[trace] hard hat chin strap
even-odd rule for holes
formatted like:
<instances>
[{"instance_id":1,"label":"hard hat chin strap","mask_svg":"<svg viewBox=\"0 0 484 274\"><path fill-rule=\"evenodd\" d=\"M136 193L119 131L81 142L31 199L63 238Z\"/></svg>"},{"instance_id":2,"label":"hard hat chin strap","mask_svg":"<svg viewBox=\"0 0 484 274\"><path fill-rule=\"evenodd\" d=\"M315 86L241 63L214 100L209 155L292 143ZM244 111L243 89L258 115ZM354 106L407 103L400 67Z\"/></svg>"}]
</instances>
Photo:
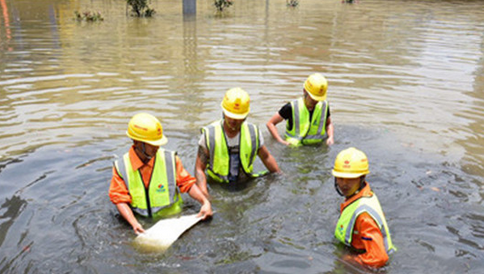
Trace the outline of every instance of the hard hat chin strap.
<instances>
[{"instance_id":1,"label":"hard hat chin strap","mask_svg":"<svg viewBox=\"0 0 484 274\"><path fill-rule=\"evenodd\" d=\"M148 155L146 152L146 148L145 143L140 141L141 145L141 149L142 147L141 151L138 146L135 146L135 149L143 155L145 159L143 162L147 162L153 158L153 156Z\"/></svg>"},{"instance_id":2,"label":"hard hat chin strap","mask_svg":"<svg viewBox=\"0 0 484 274\"><path fill-rule=\"evenodd\" d=\"M337 184L337 179L335 176L334 181L334 186L336 191L340 196L344 196L344 195L339 188Z\"/></svg>"},{"instance_id":3,"label":"hard hat chin strap","mask_svg":"<svg viewBox=\"0 0 484 274\"><path fill-rule=\"evenodd\" d=\"M147 159L150 160L151 160L152 156L148 155L146 152L146 147L144 142L142 142L142 152Z\"/></svg>"},{"instance_id":4,"label":"hard hat chin strap","mask_svg":"<svg viewBox=\"0 0 484 274\"><path fill-rule=\"evenodd\" d=\"M358 189L355 193L356 194L364 188L365 184L364 185L366 176L364 175L360 177L360 185Z\"/></svg>"},{"instance_id":5,"label":"hard hat chin strap","mask_svg":"<svg viewBox=\"0 0 484 274\"><path fill-rule=\"evenodd\" d=\"M357 194L362 189L364 188L365 184L364 185L366 177L364 175L360 177L360 185L357 191L353 194L350 197ZM340 189L339 188L337 184L337 179L335 176L334 181L334 186L336 191L339 195L344 197L344 195Z\"/></svg>"}]
</instances>

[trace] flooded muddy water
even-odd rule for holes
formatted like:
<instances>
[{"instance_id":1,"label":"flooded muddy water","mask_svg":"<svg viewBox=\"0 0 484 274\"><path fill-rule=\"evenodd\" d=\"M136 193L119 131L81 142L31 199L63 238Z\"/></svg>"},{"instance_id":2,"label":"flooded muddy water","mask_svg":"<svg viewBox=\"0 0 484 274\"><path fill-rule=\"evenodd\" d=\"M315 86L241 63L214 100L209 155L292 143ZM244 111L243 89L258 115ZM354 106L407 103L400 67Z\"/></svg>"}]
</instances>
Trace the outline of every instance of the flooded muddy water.
<instances>
[{"instance_id":1,"label":"flooded muddy water","mask_svg":"<svg viewBox=\"0 0 484 274\"><path fill-rule=\"evenodd\" d=\"M335 0L304 0L296 7L287 7L285 1L237 1L222 14L217 14L211 0L197 1L197 16L183 16L182 1L152 0L149 5L157 11L153 18L137 18L127 15L125 1L105 0L0 0L0 273L365 273L371 270L345 263L341 258L351 252L336 242L333 235L342 199L334 190L334 180L330 173L335 157L340 150L354 145L368 154L371 172L367 178L380 200L398 251L381 273L482 273L484 268L484 2L475 0L415 1L362 0L351 5ZM112 161L128 150L131 141L124 135L129 118L137 112L149 112L160 119L169 142L165 147L177 151L185 167L193 174L200 128L221 117L220 103L226 90L239 85L251 95L251 111L248 120L260 126L266 144L284 173L260 178L234 188L211 184L212 204L216 213L212 220L200 223L188 231L164 254L146 253L133 246L134 233L118 214L108 197ZM293 148L282 146L271 137L265 126L266 121L287 102L301 96L303 81L313 72L323 73L329 81L328 99L335 128L335 145ZM100 22L79 22L74 19L74 11L97 11L105 18ZM183 215L197 212L200 205L186 195ZM151 226L152 220L141 220L145 227Z\"/></svg>"}]
</instances>

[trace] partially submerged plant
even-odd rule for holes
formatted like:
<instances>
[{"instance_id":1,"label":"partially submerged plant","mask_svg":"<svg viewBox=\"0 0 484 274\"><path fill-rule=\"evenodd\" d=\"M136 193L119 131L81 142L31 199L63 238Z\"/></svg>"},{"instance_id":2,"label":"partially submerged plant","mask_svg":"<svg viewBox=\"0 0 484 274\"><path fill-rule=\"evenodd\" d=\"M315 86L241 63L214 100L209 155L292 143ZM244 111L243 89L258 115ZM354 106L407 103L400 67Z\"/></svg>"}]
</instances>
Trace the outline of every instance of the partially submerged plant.
<instances>
[{"instance_id":1,"label":"partially submerged plant","mask_svg":"<svg viewBox=\"0 0 484 274\"><path fill-rule=\"evenodd\" d=\"M227 8L233 4L232 0L214 0L214 5L218 11L222 12L225 8Z\"/></svg>"},{"instance_id":2,"label":"partially submerged plant","mask_svg":"<svg viewBox=\"0 0 484 274\"><path fill-rule=\"evenodd\" d=\"M127 1L127 5L130 5L132 13L136 15L138 17L150 17L154 15L155 14L155 10L150 8L147 4L148 0L125 0Z\"/></svg>"},{"instance_id":3,"label":"partially submerged plant","mask_svg":"<svg viewBox=\"0 0 484 274\"><path fill-rule=\"evenodd\" d=\"M298 6L299 2L298 0L286 0L286 5L291 7L295 7Z\"/></svg>"},{"instance_id":4,"label":"partially submerged plant","mask_svg":"<svg viewBox=\"0 0 484 274\"><path fill-rule=\"evenodd\" d=\"M80 13L79 11L75 11L75 19L79 21L86 21L90 22L99 21L103 21L104 19L100 13L98 12L93 12L87 11Z\"/></svg>"}]
</instances>

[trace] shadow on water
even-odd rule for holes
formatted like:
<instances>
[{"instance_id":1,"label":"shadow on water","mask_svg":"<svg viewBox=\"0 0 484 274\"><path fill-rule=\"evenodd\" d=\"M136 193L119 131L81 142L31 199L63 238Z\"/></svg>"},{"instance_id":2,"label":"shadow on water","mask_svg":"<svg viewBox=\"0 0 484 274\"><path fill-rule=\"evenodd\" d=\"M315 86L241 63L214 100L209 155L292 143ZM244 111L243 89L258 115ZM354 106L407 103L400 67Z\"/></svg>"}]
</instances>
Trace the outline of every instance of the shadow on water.
<instances>
[{"instance_id":1,"label":"shadow on water","mask_svg":"<svg viewBox=\"0 0 484 274\"><path fill-rule=\"evenodd\" d=\"M27 205L27 201L22 199L18 196L12 196L11 198L7 198L4 203L0 207L0 211L3 215L0 215L0 246L4 246L4 244L10 229ZM1 259L0 264L0 272L5 273L11 268L11 264L18 259L22 257L23 253L27 251L30 247L31 243L24 247L21 251L11 254L7 260L6 254L3 254L6 248L2 248L2 252L0 252Z\"/></svg>"}]
</instances>

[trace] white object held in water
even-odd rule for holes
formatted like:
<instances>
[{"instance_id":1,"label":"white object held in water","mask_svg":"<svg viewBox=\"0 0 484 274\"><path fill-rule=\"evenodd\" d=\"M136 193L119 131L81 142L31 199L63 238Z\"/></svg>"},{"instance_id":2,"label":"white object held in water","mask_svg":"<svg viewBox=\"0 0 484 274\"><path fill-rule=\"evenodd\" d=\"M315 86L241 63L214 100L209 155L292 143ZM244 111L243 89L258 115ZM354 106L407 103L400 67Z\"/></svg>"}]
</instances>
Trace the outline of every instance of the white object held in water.
<instances>
[{"instance_id":1,"label":"white object held in water","mask_svg":"<svg viewBox=\"0 0 484 274\"><path fill-rule=\"evenodd\" d=\"M148 251L152 251L163 252L171 246L179 237L182 234L191 227L201 220L202 217L197 217L197 213L192 215L188 215L178 218L164 219L159 221L154 225L143 233L139 234L135 239L135 243L144 249Z\"/></svg>"}]
</instances>

